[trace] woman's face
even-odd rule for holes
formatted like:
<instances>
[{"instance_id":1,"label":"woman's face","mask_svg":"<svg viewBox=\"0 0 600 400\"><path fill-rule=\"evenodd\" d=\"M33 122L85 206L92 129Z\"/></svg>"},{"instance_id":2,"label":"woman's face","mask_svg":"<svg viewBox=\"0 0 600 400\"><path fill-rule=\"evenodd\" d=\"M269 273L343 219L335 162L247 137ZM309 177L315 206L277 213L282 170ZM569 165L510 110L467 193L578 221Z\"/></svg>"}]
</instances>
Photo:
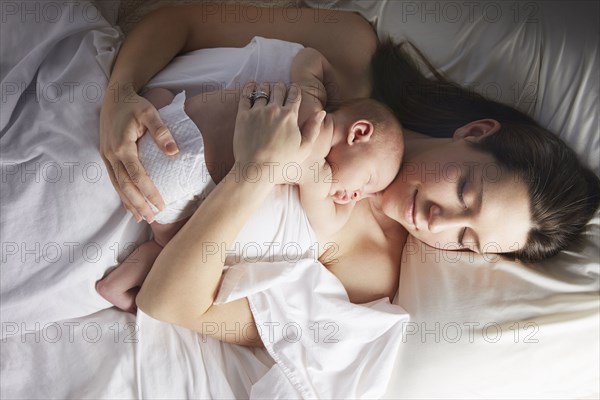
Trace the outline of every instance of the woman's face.
<instances>
[{"instance_id":1,"label":"woman's face","mask_svg":"<svg viewBox=\"0 0 600 400\"><path fill-rule=\"evenodd\" d=\"M391 185L384 190L382 197L382 208L386 215L402 224L409 233L432 247L444 249L469 249L478 253L502 253L518 250L524 245L530 225L529 200L525 183L511 174L503 173L491 155L476 150L464 139L449 141L441 141L439 145L431 146L413 156L406 155L399 173Z\"/></svg>"}]
</instances>

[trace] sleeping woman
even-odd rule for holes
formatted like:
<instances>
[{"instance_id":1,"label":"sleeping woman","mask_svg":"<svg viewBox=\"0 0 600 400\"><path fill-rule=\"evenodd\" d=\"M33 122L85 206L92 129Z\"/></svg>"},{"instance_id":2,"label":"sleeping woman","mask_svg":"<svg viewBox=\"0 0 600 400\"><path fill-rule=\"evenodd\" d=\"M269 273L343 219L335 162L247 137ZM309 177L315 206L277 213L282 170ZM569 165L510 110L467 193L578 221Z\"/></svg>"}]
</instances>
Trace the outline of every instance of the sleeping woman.
<instances>
[{"instance_id":1,"label":"sleeping woman","mask_svg":"<svg viewBox=\"0 0 600 400\"><path fill-rule=\"evenodd\" d=\"M472 93L438 75L429 81L412 62L401 45L378 41L368 23L352 13L339 13L337 24L327 24L307 10L293 24L280 17L244 23L230 23L204 13L203 6L182 6L158 10L144 18L123 44L110 79L138 101L134 102L105 97L101 115L101 151L115 187L126 207L137 217L152 220L153 212L145 198L160 209L165 207L156 188L143 172L138 158L136 141L147 129L165 153L172 153L172 139L154 107L136 93L178 53L205 47L245 45L255 34L299 43L319 50L331 64L340 100L372 96L391 108L402 124L405 142L402 168L391 184L380 194L357 202L344 228L320 240L337 243L336 263L327 262L327 252L320 255L324 266L341 281L352 303L363 303L394 294L397 285L402 248L408 232L429 246L496 254L531 262L550 257L573 242L599 205L599 179L579 162L575 154L557 137L520 112ZM223 304L213 304L225 263L219 254L205 253L204 243L223 243L229 246L277 184L286 180L236 181L232 171L224 176L184 226L162 250L136 298L138 306L150 316L203 332L203 321L218 321L233 329L234 325L254 322L248 299L244 298ZM241 96L233 143L233 154L237 165L302 164L311 152L316 132L314 124L298 129L297 112L276 91L268 104L262 100L253 105ZM247 345L263 345L257 332L241 337L222 336L218 331L214 337ZM432 175L432 171L453 171L454 179L445 179L447 174ZM131 177L123 168L132 164ZM489 166L495 166L491 177Z\"/></svg>"}]
</instances>

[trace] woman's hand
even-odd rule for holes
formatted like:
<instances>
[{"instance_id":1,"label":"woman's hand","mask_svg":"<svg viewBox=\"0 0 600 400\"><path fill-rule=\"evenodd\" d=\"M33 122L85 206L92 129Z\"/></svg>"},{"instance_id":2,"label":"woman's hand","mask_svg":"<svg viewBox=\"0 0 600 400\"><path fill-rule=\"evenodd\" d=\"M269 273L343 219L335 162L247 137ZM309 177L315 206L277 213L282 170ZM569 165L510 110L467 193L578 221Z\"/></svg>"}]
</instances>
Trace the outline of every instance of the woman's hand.
<instances>
[{"instance_id":1,"label":"woman's hand","mask_svg":"<svg viewBox=\"0 0 600 400\"><path fill-rule=\"evenodd\" d=\"M130 88L119 92L114 97L110 90L105 97L100 116L100 150L102 158L106 165L111 182L118 193L124 205L134 216L139 223L143 218L150 223L154 221L154 213L144 198L145 197L161 211L164 207L164 202L158 190L145 171L138 157L137 140L148 130L162 151L168 155L175 154L179 151L171 134L161 119L155 107L147 100L136 93Z\"/></svg>"},{"instance_id":2,"label":"woman's hand","mask_svg":"<svg viewBox=\"0 0 600 400\"><path fill-rule=\"evenodd\" d=\"M287 165L293 164L300 165L310 154L325 115L324 111L317 112L306 121L301 132L298 126L298 112L301 100L301 92L298 86L293 85L286 91L286 87L282 82L278 82L271 92L269 83L262 83L258 91L268 94L270 99L258 98L253 104L249 97L253 91L257 91L255 83L247 84L240 99L234 134L233 148L236 165L243 167L252 163L259 168L277 183L295 183L286 181L284 174Z\"/></svg>"}]
</instances>

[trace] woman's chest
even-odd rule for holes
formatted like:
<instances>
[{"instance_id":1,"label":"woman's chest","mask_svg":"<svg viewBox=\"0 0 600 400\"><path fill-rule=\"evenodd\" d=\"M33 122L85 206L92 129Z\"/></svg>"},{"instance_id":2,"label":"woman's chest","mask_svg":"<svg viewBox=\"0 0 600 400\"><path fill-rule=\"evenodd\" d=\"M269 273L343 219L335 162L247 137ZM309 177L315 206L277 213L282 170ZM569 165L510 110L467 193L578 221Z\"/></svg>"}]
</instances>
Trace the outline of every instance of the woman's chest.
<instances>
[{"instance_id":1,"label":"woman's chest","mask_svg":"<svg viewBox=\"0 0 600 400\"><path fill-rule=\"evenodd\" d=\"M346 289L352 303L363 303L379 299L383 297L393 297L397 289L400 269L400 259L407 235L406 231L398 224L383 224L373 213L367 201L358 203L348 223L342 230L327 240L327 250L321 255L320 260L342 283Z\"/></svg>"}]
</instances>

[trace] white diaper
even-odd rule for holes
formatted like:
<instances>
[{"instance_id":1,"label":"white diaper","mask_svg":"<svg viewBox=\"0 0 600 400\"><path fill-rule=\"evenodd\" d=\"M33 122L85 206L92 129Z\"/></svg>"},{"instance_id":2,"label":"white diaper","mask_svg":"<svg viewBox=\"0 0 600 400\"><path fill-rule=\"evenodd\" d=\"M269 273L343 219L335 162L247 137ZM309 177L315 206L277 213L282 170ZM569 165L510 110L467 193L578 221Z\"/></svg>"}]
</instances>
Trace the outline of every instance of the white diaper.
<instances>
[{"instance_id":1,"label":"white diaper","mask_svg":"<svg viewBox=\"0 0 600 400\"><path fill-rule=\"evenodd\" d=\"M147 173L160 192L166 205L164 210L155 215L155 221L161 224L165 224L175 222L191 216L201 203L215 186L206 166L204 155L204 143L201 133L195 124L184 111L185 91L178 94L170 104L160 109L159 114L173 136L180 152L172 156L167 156L158 148L151 135L145 134L138 142L139 158ZM153 210L157 211L156 207L149 203Z\"/></svg>"}]
</instances>

